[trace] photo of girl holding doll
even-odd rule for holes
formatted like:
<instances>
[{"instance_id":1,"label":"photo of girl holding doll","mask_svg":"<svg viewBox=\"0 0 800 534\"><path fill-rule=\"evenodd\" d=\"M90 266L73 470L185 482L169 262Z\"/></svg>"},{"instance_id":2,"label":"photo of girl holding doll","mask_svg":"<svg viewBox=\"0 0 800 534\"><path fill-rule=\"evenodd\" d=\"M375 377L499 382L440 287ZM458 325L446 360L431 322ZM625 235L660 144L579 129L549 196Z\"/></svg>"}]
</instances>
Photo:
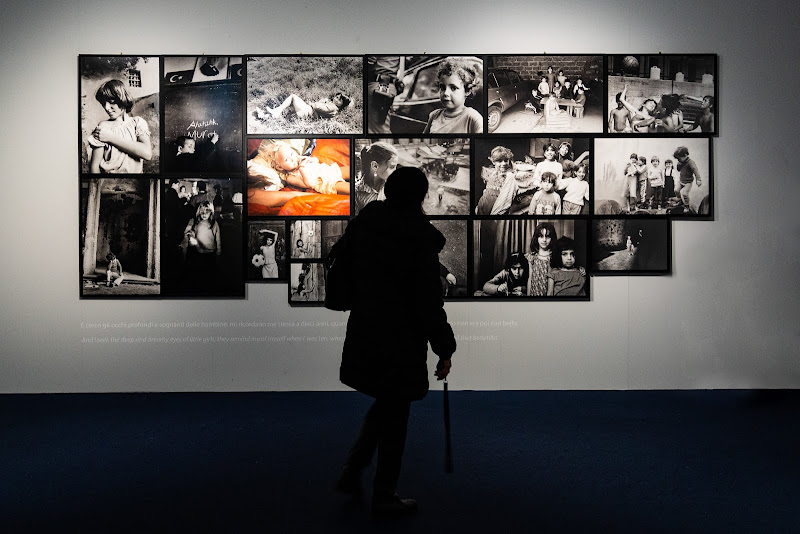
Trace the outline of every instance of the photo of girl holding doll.
<instances>
[{"instance_id":1,"label":"photo of girl holding doll","mask_svg":"<svg viewBox=\"0 0 800 534\"><path fill-rule=\"evenodd\" d=\"M248 186L248 215L348 215L350 188L349 139L252 139L247 141L250 156L247 162Z\"/></svg>"},{"instance_id":2,"label":"photo of girl holding doll","mask_svg":"<svg viewBox=\"0 0 800 534\"><path fill-rule=\"evenodd\" d=\"M123 57L94 56L80 58L81 91L82 161L82 171L94 174L132 174L155 173L159 171L159 96L158 59L150 57Z\"/></svg>"}]
</instances>

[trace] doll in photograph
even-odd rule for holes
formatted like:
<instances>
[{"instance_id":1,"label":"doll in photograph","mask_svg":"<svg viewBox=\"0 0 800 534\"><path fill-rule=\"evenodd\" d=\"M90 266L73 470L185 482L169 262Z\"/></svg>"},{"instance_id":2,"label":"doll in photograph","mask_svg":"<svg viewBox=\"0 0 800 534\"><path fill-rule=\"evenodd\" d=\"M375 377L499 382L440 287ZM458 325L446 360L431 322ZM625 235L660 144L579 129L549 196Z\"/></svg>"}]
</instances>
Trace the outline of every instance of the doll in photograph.
<instances>
[{"instance_id":1,"label":"doll in photograph","mask_svg":"<svg viewBox=\"0 0 800 534\"><path fill-rule=\"evenodd\" d=\"M483 119L480 113L473 108L466 106L466 99L474 94L481 82L475 69L463 61L456 58L450 58L441 63L437 73L440 101L443 107L430 113L428 120L423 132L425 134L458 133L469 134L479 134L483 132Z\"/></svg>"},{"instance_id":2,"label":"doll in photograph","mask_svg":"<svg viewBox=\"0 0 800 534\"><path fill-rule=\"evenodd\" d=\"M398 161L398 153L392 145L383 141L377 141L364 147L360 152L361 174L355 185L355 202L356 210L359 211L370 202L374 200L385 200L384 187L387 177L397 169Z\"/></svg>"},{"instance_id":3,"label":"doll in photograph","mask_svg":"<svg viewBox=\"0 0 800 534\"><path fill-rule=\"evenodd\" d=\"M205 200L198 204L195 217L188 222L184 231L184 241L182 245L186 268L192 278L192 282L200 284L209 282L215 274L217 259L222 253L221 232L218 224L214 217L214 209L211 201Z\"/></svg>"},{"instance_id":4,"label":"doll in photograph","mask_svg":"<svg viewBox=\"0 0 800 534\"><path fill-rule=\"evenodd\" d=\"M589 184L587 180L588 166L584 163L580 163L574 173L574 177L570 178L563 178L557 181L556 186L556 190L566 190L562 202L562 208L561 213L564 215L579 215L583 209L584 205L589 199Z\"/></svg>"},{"instance_id":5,"label":"doll in photograph","mask_svg":"<svg viewBox=\"0 0 800 534\"><path fill-rule=\"evenodd\" d=\"M134 102L121 80L112 79L101 85L96 92L95 97L110 118L106 121L100 122L88 138L88 142L90 150L89 163L90 172L94 174L103 173L126 173L139 174L143 172L143 161L152 159L152 150L149 126L144 119L130 115Z\"/></svg>"},{"instance_id":6,"label":"doll in photograph","mask_svg":"<svg viewBox=\"0 0 800 534\"><path fill-rule=\"evenodd\" d=\"M260 230L259 233L262 234L262 244L260 247L261 254L264 259L264 263L261 267L262 278L267 279L278 278L279 276L278 265L276 259L276 252L277 232L269 230Z\"/></svg>"},{"instance_id":7,"label":"doll in photograph","mask_svg":"<svg viewBox=\"0 0 800 534\"><path fill-rule=\"evenodd\" d=\"M650 207L656 209L663 207L664 199L663 200L664 180L663 172L660 166L660 160L656 155L651 158L651 164L647 172L647 176L651 192Z\"/></svg>"},{"instance_id":8,"label":"doll in photograph","mask_svg":"<svg viewBox=\"0 0 800 534\"><path fill-rule=\"evenodd\" d=\"M475 211L476 215L489 215L496 201L509 172L513 173L512 164L513 158L513 154L511 150L503 146L497 146L492 149L489 158L493 166L493 169L482 168L482 173L481 177L485 184L485 187L481 197L478 202Z\"/></svg>"},{"instance_id":9,"label":"doll in photograph","mask_svg":"<svg viewBox=\"0 0 800 534\"><path fill-rule=\"evenodd\" d=\"M540 186L540 190L534 194L529 207L528 213L531 215L561 215L561 197L554 191L555 189L557 178L555 174L550 172L546 172L541 176Z\"/></svg>"},{"instance_id":10,"label":"doll in photograph","mask_svg":"<svg viewBox=\"0 0 800 534\"><path fill-rule=\"evenodd\" d=\"M575 243L573 239L564 236L557 240L555 249L559 252L556 258L557 266L550 270L550 278L552 281L552 286L548 283L548 296L585 296L585 292L586 272L584 268L576 266Z\"/></svg>"},{"instance_id":11,"label":"doll in photograph","mask_svg":"<svg viewBox=\"0 0 800 534\"><path fill-rule=\"evenodd\" d=\"M503 296L525 296L527 291L527 287L529 275L529 266L528 261L522 253L518 252L514 252L508 256L504 264L504 268L491 279L484 284L483 289L484 294L492 296L498 295Z\"/></svg>"},{"instance_id":12,"label":"doll in photograph","mask_svg":"<svg viewBox=\"0 0 800 534\"><path fill-rule=\"evenodd\" d=\"M297 189L312 189L318 193L348 195L350 191L350 184L344 179L341 168L337 165L320 163L316 157L301 155L291 144L277 140L260 153L261 157L259 162L255 158L248 161L247 165L248 175L262 182L264 190L271 191L278 191L284 189L287 185Z\"/></svg>"},{"instance_id":13,"label":"doll in photograph","mask_svg":"<svg viewBox=\"0 0 800 534\"><path fill-rule=\"evenodd\" d=\"M679 183L676 192L685 207L689 206L689 194L695 183L698 187L702 185L702 178L695 162L689 156L689 151L687 147L679 146L675 151L673 155L677 161L676 167L679 172Z\"/></svg>"},{"instance_id":14,"label":"doll in photograph","mask_svg":"<svg viewBox=\"0 0 800 534\"><path fill-rule=\"evenodd\" d=\"M106 286L110 287L115 286L120 286L123 281L123 273L121 263L111 251L105 256L108 263L106 273Z\"/></svg>"},{"instance_id":15,"label":"doll in photograph","mask_svg":"<svg viewBox=\"0 0 800 534\"><path fill-rule=\"evenodd\" d=\"M656 101L650 98L646 99L638 109L634 107L631 103L626 100L628 85L626 84L620 94L620 101L629 112L631 125L633 131L639 133L646 133L655 127L655 123L656 119L654 115L657 107Z\"/></svg>"},{"instance_id":16,"label":"doll in photograph","mask_svg":"<svg viewBox=\"0 0 800 534\"><path fill-rule=\"evenodd\" d=\"M281 118L286 109L292 109L299 119L329 119L334 117L351 104L352 100L350 97L341 92L337 92L329 98L324 98L310 104L306 103L303 99L293 93L289 95L282 104L274 108L265 107L266 113L260 109L256 109L254 113L257 118L264 120L267 118L267 113L276 119Z\"/></svg>"},{"instance_id":17,"label":"doll in photograph","mask_svg":"<svg viewBox=\"0 0 800 534\"><path fill-rule=\"evenodd\" d=\"M554 225L549 222L541 222L536 227L530 243L530 251L525 256L529 264L529 276L527 290L527 296L546 296L553 292L553 279L550 275L552 251L557 237Z\"/></svg>"}]
</instances>

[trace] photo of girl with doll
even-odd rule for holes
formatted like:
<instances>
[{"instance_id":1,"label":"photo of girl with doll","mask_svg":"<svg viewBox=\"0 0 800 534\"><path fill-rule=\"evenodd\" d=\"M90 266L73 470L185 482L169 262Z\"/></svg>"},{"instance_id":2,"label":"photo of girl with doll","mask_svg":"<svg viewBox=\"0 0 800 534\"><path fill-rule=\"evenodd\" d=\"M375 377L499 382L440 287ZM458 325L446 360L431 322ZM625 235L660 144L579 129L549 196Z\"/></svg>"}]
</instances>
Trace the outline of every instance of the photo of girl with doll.
<instances>
[{"instance_id":1,"label":"photo of girl with doll","mask_svg":"<svg viewBox=\"0 0 800 534\"><path fill-rule=\"evenodd\" d=\"M600 214L705 215L710 214L710 140L700 138L642 138L609 139L605 138L594 140L598 155L596 164L597 176L595 183L595 212Z\"/></svg>"},{"instance_id":2,"label":"photo of girl with doll","mask_svg":"<svg viewBox=\"0 0 800 534\"><path fill-rule=\"evenodd\" d=\"M473 273L474 297L586 297L588 293L585 265L586 261L587 226L585 221L568 220L514 219L476 220L474 227L475 252Z\"/></svg>"},{"instance_id":3,"label":"photo of girl with doll","mask_svg":"<svg viewBox=\"0 0 800 534\"><path fill-rule=\"evenodd\" d=\"M350 147L348 139L249 139L247 167L248 183L248 215L349 215L350 196Z\"/></svg>"},{"instance_id":4,"label":"photo of girl with doll","mask_svg":"<svg viewBox=\"0 0 800 534\"><path fill-rule=\"evenodd\" d=\"M541 138L509 138L503 140L504 145L495 145L493 140L476 139L476 161L480 162L484 157L491 162L492 167L483 166L475 173L474 186L478 200L474 209L476 215L541 215L580 214L588 212L589 186L587 179L589 158L589 139L583 138L565 139ZM574 152L573 143L582 152L576 157ZM526 155L515 160L514 152ZM531 154L542 154L535 158Z\"/></svg>"}]
</instances>

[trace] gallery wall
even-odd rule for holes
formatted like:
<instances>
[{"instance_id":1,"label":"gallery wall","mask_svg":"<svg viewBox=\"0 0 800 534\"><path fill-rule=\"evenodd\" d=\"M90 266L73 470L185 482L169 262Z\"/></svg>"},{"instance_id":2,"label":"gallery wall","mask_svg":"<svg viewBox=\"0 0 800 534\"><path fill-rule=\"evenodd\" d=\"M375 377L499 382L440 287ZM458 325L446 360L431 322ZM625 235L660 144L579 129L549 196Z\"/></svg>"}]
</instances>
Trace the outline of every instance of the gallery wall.
<instances>
[{"instance_id":1,"label":"gallery wall","mask_svg":"<svg viewBox=\"0 0 800 534\"><path fill-rule=\"evenodd\" d=\"M288 307L284 285L249 285L244 300L79 301L77 54L148 54L447 53L508 54L541 53L713 53L719 55L719 137L714 139L714 221L672 221L672 275L640 277L593 277L590 302L451 302L446 307L459 340L451 382L452 389L600 389L800 387L800 331L795 313L800 307L800 227L797 206L800 190L795 154L800 153L793 114L799 108L796 40L792 34L800 19L778 2L609 2L572 1L568 13L543 16L527 2L513 0L490 5L476 0L437 4L416 1L368 7L360 2L313 4L243 1L186 3L99 1L54 3L6 1L0 29L4 74L0 77L4 198L0 329L0 392L338 390L338 364L346 314L318 308Z\"/></svg>"}]
</instances>

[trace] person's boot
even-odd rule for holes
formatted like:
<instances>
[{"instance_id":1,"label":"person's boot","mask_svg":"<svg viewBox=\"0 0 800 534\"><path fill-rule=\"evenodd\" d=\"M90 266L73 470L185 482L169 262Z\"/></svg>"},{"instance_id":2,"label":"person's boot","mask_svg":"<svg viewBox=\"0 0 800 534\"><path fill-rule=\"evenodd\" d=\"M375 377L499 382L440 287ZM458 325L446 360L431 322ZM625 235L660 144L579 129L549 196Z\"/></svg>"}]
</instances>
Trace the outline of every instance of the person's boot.
<instances>
[{"instance_id":1,"label":"person's boot","mask_svg":"<svg viewBox=\"0 0 800 534\"><path fill-rule=\"evenodd\" d=\"M392 516L403 515L416 512L418 507L416 500L409 498L402 498L396 494L386 496L380 495L373 496L372 505L372 513L376 515Z\"/></svg>"}]
</instances>

